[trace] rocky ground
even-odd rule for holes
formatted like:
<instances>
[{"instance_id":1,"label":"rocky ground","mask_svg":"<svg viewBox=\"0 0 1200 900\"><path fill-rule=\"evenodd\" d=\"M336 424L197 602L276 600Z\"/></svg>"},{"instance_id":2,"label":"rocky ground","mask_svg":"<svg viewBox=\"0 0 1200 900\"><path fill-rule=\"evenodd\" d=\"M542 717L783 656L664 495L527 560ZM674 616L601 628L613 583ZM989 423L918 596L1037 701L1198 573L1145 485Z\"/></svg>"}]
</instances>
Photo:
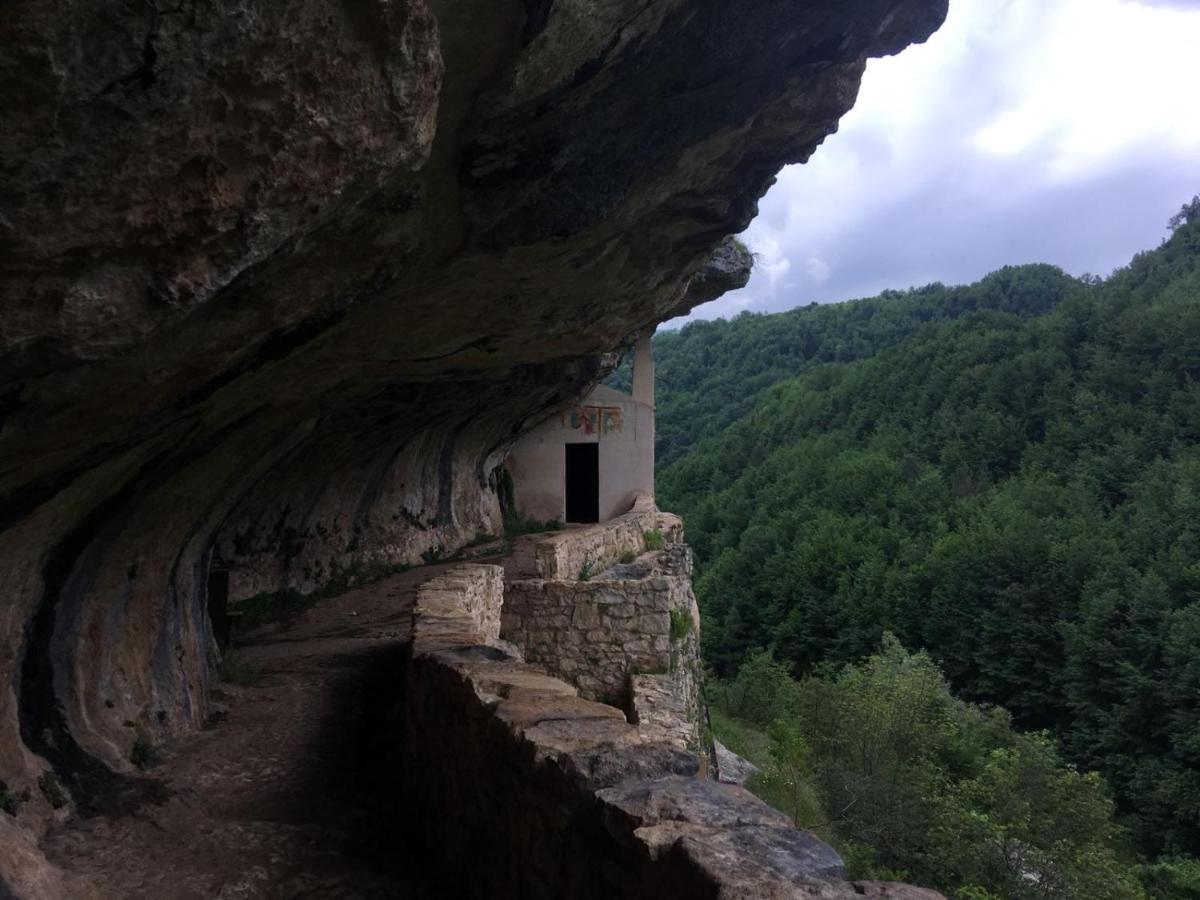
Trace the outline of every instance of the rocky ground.
<instances>
[{"instance_id":1,"label":"rocky ground","mask_svg":"<svg viewBox=\"0 0 1200 900\"><path fill-rule=\"evenodd\" d=\"M441 567L422 567L323 602L289 623L264 627L243 637L236 652L238 683L221 686L222 716L195 736L169 749L151 774L165 783L170 796L124 817L76 819L51 831L42 844L48 855L65 873L66 896L101 900L249 898L404 898L445 897L436 876L404 853L406 814L394 801L395 757L383 735L399 694L403 642L408 636L415 587Z\"/></svg>"}]
</instances>

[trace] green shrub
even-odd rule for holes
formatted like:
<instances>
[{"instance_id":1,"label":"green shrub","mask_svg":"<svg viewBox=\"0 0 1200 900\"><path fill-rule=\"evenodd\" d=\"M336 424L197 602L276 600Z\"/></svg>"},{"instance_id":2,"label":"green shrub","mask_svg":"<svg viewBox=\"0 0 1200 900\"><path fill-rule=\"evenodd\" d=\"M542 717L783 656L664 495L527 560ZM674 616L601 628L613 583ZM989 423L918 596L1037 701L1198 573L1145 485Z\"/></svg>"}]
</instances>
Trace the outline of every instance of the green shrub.
<instances>
[{"instance_id":1,"label":"green shrub","mask_svg":"<svg viewBox=\"0 0 1200 900\"><path fill-rule=\"evenodd\" d=\"M505 511L503 518L504 536L510 539L527 534L558 531L564 527L561 522L557 520L542 521L529 517L518 511L509 509Z\"/></svg>"},{"instance_id":2,"label":"green shrub","mask_svg":"<svg viewBox=\"0 0 1200 900\"><path fill-rule=\"evenodd\" d=\"M728 684L724 692L724 699L728 710L731 714L752 724L764 728L777 719L787 715L795 693L796 686L789 673L788 667L777 661L769 651L759 651L749 655L734 680Z\"/></svg>"},{"instance_id":3,"label":"green shrub","mask_svg":"<svg viewBox=\"0 0 1200 900\"><path fill-rule=\"evenodd\" d=\"M661 551L664 547L664 538L661 530L656 529L645 531L643 535L646 549L648 551Z\"/></svg>"},{"instance_id":4,"label":"green shrub","mask_svg":"<svg viewBox=\"0 0 1200 900\"><path fill-rule=\"evenodd\" d=\"M1200 900L1200 860L1185 857L1161 859L1154 863L1140 866L1138 874L1147 895L1155 900Z\"/></svg>"},{"instance_id":5,"label":"green shrub","mask_svg":"<svg viewBox=\"0 0 1200 900\"><path fill-rule=\"evenodd\" d=\"M53 809L57 810L65 806L68 802L68 798L57 777L52 771L47 771L38 778L38 787Z\"/></svg>"},{"instance_id":6,"label":"green shrub","mask_svg":"<svg viewBox=\"0 0 1200 900\"><path fill-rule=\"evenodd\" d=\"M584 561L581 567L578 579L580 581L589 581L594 572L594 561L589 557L584 559Z\"/></svg>"},{"instance_id":7,"label":"green shrub","mask_svg":"<svg viewBox=\"0 0 1200 900\"><path fill-rule=\"evenodd\" d=\"M1016 732L1003 710L978 707L955 698L936 664L925 653L909 653L887 632L879 652L852 666L818 668L815 674L795 683L766 651L751 655L735 682L725 690L726 702L761 721L775 713L768 730L771 740L770 762L747 786L840 849L853 876L889 880L900 875L959 900L1140 900L1145 897L1195 900L1188 882L1200 873L1190 861L1175 867L1133 867L1124 858L1126 835L1113 821L1113 806L1101 777L1066 765L1048 734Z\"/></svg>"},{"instance_id":8,"label":"green shrub","mask_svg":"<svg viewBox=\"0 0 1200 900\"><path fill-rule=\"evenodd\" d=\"M691 616L687 611L678 609L673 609L669 611L670 623L670 637L673 642L679 642L686 638L692 631L693 624Z\"/></svg>"},{"instance_id":9,"label":"green shrub","mask_svg":"<svg viewBox=\"0 0 1200 900\"><path fill-rule=\"evenodd\" d=\"M23 798L8 789L4 783L0 781L0 810L11 816L16 816L23 802Z\"/></svg>"},{"instance_id":10,"label":"green shrub","mask_svg":"<svg viewBox=\"0 0 1200 900\"><path fill-rule=\"evenodd\" d=\"M619 562L623 564L629 564L635 562L638 556L636 552L632 550L626 550L621 553L619 557Z\"/></svg>"},{"instance_id":11,"label":"green shrub","mask_svg":"<svg viewBox=\"0 0 1200 900\"><path fill-rule=\"evenodd\" d=\"M152 768L161 760L161 750L144 737L139 736L133 744L130 755L130 760L138 769L145 770Z\"/></svg>"}]
</instances>

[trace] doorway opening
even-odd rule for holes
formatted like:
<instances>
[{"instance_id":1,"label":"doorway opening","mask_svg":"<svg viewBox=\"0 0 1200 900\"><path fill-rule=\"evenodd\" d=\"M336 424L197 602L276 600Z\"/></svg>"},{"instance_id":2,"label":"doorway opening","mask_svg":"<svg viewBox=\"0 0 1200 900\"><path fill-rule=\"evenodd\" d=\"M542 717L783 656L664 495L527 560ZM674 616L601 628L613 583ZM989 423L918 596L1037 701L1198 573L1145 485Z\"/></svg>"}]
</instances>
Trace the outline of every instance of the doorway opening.
<instances>
[{"instance_id":1,"label":"doorway opening","mask_svg":"<svg viewBox=\"0 0 1200 900\"><path fill-rule=\"evenodd\" d=\"M566 443L565 447L566 457L566 521L570 523L595 523L599 521L599 443Z\"/></svg>"},{"instance_id":2,"label":"doorway opening","mask_svg":"<svg viewBox=\"0 0 1200 900\"><path fill-rule=\"evenodd\" d=\"M228 605L229 581L229 571L218 553L214 549L210 562L206 587L208 614L214 638L220 651L224 653L229 647L232 635L232 618L229 614Z\"/></svg>"}]
</instances>

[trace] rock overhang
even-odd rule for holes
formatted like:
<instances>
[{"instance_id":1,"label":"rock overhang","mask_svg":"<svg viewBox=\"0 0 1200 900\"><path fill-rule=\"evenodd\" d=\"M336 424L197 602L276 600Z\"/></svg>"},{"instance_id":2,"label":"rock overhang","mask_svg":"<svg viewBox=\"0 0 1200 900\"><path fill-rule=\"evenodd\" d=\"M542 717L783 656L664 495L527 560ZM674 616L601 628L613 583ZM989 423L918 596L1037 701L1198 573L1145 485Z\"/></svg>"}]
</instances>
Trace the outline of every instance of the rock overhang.
<instances>
[{"instance_id":1,"label":"rock overhang","mask_svg":"<svg viewBox=\"0 0 1200 900\"><path fill-rule=\"evenodd\" d=\"M161 741L202 721L212 646L204 603L214 552L231 566L235 594L318 587L335 566L408 561L499 526L493 471L515 436L601 378L606 351L745 277L723 240L746 225L780 165L806 159L852 104L865 57L898 51L941 23L945 0L612 3L600 10L578 0L450 4L307 1L277 10L251 0L176 7L56 0L10 9L0 59L6 82L0 177L0 556L7 594L0 618L0 777L30 787L49 764L68 783L94 766L130 775L134 734ZM39 830L49 816L36 791L22 823Z\"/></svg>"}]
</instances>

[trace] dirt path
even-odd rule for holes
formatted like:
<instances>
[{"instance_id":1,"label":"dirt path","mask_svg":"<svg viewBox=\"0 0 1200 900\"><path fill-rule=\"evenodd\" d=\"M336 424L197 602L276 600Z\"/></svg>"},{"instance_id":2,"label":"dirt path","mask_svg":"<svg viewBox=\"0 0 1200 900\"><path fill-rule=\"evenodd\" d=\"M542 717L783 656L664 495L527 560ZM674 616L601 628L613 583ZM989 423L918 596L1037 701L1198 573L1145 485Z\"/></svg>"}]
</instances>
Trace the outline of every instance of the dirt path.
<instances>
[{"instance_id":1,"label":"dirt path","mask_svg":"<svg viewBox=\"0 0 1200 900\"><path fill-rule=\"evenodd\" d=\"M252 686L221 685L220 693L229 717L174 747L152 774L167 783L171 798L121 818L75 819L51 832L43 844L51 859L65 870L70 897L104 900L193 900L219 898L431 898L447 896L433 877L404 853L403 829L412 825L389 786L396 773L393 752L379 739L399 688L399 670L415 587L443 567L424 567L319 603L291 624L260 629L239 642L239 656L260 679Z\"/></svg>"}]
</instances>

